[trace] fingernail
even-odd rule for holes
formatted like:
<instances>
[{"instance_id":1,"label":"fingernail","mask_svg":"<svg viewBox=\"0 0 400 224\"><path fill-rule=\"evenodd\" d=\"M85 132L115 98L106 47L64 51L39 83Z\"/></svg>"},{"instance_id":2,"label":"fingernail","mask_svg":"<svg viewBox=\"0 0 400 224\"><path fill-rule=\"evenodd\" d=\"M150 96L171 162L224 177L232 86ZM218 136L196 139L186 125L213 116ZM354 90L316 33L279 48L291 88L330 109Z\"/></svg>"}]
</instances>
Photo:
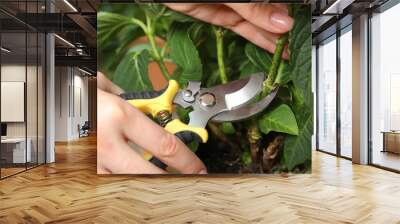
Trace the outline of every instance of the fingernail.
<instances>
[{"instance_id":1,"label":"fingernail","mask_svg":"<svg viewBox=\"0 0 400 224\"><path fill-rule=\"evenodd\" d=\"M205 170L202 170L198 173L201 174L207 174L207 170L203 169Z\"/></svg>"},{"instance_id":2,"label":"fingernail","mask_svg":"<svg viewBox=\"0 0 400 224\"><path fill-rule=\"evenodd\" d=\"M293 19L289 16L285 14L275 12L271 14L270 20L273 25L280 29L289 30L292 28L294 22Z\"/></svg>"}]
</instances>

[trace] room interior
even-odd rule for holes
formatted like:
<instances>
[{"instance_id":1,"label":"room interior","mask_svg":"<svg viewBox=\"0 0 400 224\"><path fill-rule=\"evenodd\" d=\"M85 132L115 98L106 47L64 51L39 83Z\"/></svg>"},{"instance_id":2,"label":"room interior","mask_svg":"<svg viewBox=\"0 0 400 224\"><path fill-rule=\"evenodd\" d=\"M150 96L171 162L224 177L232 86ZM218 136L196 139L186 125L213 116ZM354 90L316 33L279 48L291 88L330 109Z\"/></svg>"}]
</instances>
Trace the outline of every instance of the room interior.
<instances>
[{"instance_id":1,"label":"room interior","mask_svg":"<svg viewBox=\"0 0 400 224\"><path fill-rule=\"evenodd\" d=\"M94 112L95 104L91 103L96 91L95 85L96 81L93 70L84 66L75 66L67 61L57 59L49 64L49 58L55 55L62 57L79 55L88 56L85 51L76 51L75 46L56 34L52 38L53 50L49 51L49 38L42 28L32 26L25 21L39 22L40 18L28 18L29 15L38 15L46 12L44 5L45 1L2 1L0 16L2 21L1 26L0 42L2 47L0 60L1 64L1 121L0 180L44 164L54 162L54 143L59 142L66 142L76 140L95 131ZM49 85L49 73L53 70L58 75L54 76L53 85ZM49 120L48 113L54 113L54 120ZM53 131L49 130L50 123L54 127Z\"/></svg>"},{"instance_id":2,"label":"room interior","mask_svg":"<svg viewBox=\"0 0 400 224\"><path fill-rule=\"evenodd\" d=\"M102 223L134 221L140 223L190 223L194 222L247 223L396 223L400 221L399 209L400 169L400 103L396 96L400 94L400 67L396 53L400 51L400 31L394 28L400 20L400 3L395 0L295 0L290 2L311 4L313 12L312 37L314 111L313 162L312 174L306 175L241 176L237 177L176 177L158 178L122 176L96 176L96 40L96 8L100 3L120 2L132 2L127 0L59 0L2 0L0 4L1 88L0 201L0 222L11 223L26 220L33 222L72 222L96 221ZM88 121L88 137L81 137L82 126Z\"/></svg>"},{"instance_id":3,"label":"room interior","mask_svg":"<svg viewBox=\"0 0 400 224\"><path fill-rule=\"evenodd\" d=\"M399 69L395 61L395 53L399 48L394 42L399 35L398 31L391 29L399 18L400 6L389 2L368 13L367 25L366 62L366 70L369 81L365 87L367 96L365 108L368 111L366 115L367 131L364 136L369 143L368 154L365 159L367 164L395 171L399 169L400 162L399 149L399 106L396 97L399 93L398 78ZM316 111L317 115L316 140L316 150L321 151L354 161L352 157L356 154L352 145L352 124L355 115L352 111L352 107L356 104L352 101L356 99L352 90L360 79L355 79L353 66L355 54L352 54L353 45L358 43L354 36L353 23L348 16L355 16L351 14L343 15L338 29L329 31L329 28L316 35L313 41L314 45L313 53L315 60L314 76L316 81ZM356 10L358 6L352 6L349 10ZM363 3L353 2L360 7Z\"/></svg>"}]
</instances>

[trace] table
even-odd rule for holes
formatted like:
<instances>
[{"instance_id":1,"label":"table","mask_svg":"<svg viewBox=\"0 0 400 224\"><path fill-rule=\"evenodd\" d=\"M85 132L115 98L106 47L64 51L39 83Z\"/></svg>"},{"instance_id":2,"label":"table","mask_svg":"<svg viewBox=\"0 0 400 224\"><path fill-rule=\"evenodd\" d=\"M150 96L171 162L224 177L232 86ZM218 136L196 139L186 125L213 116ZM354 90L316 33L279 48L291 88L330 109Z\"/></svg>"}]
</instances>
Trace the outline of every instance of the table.
<instances>
[{"instance_id":1,"label":"table","mask_svg":"<svg viewBox=\"0 0 400 224\"><path fill-rule=\"evenodd\" d=\"M2 149L1 155L2 159L6 159L6 163L22 163L31 162L31 150L32 142L30 138L28 138L25 142L25 138L8 138L4 139L1 139L1 151ZM28 143L25 152L25 146L26 142Z\"/></svg>"},{"instance_id":2,"label":"table","mask_svg":"<svg viewBox=\"0 0 400 224\"><path fill-rule=\"evenodd\" d=\"M400 154L400 131L385 131L380 133L383 133L383 151L381 152L390 152L398 154Z\"/></svg>"}]
</instances>

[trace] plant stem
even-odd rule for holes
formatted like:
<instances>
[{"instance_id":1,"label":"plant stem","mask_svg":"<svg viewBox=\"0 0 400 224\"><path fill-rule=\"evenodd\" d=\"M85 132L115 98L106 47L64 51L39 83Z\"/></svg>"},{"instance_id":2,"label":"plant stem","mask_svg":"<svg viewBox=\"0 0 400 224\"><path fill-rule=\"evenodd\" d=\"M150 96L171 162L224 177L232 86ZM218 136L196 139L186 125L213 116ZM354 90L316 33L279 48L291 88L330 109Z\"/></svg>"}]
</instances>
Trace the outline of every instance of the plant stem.
<instances>
[{"instance_id":1,"label":"plant stem","mask_svg":"<svg viewBox=\"0 0 400 224\"><path fill-rule=\"evenodd\" d=\"M257 119L251 119L250 122L249 126L248 124L247 136L248 142L249 140L251 154L252 156L252 162L254 163L258 162L257 154L259 150L258 143L262 136L259 130L257 122Z\"/></svg>"},{"instance_id":2,"label":"plant stem","mask_svg":"<svg viewBox=\"0 0 400 224\"><path fill-rule=\"evenodd\" d=\"M268 95L273 88L275 84L275 80L281 63L283 50L288 40L288 34L285 34L279 38L277 42L270 69L267 80L264 81L263 85L264 87L261 96L263 98ZM255 165L259 162L258 155L259 148L258 145L259 141L262 137L261 133L258 127L257 119L253 118L248 126L248 131L247 136L250 146L251 156L252 154L253 165Z\"/></svg>"},{"instance_id":3,"label":"plant stem","mask_svg":"<svg viewBox=\"0 0 400 224\"><path fill-rule=\"evenodd\" d=\"M226 74L224 62L224 57L223 40L224 32L223 28L219 27L212 26L216 39L217 55L218 64L219 72L220 79L222 84L224 84L228 83L228 79ZM230 146L232 148L239 152L241 151L239 147L235 144L227 137L225 135L220 129L218 126L212 123L208 123L210 129L213 133L220 141L224 142Z\"/></svg>"},{"instance_id":4,"label":"plant stem","mask_svg":"<svg viewBox=\"0 0 400 224\"><path fill-rule=\"evenodd\" d=\"M278 72L282 72L284 63L281 63L282 58L282 54L285 46L288 41L288 34L285 34L279 38L277 42L270 69L267 80L264 81L263 85L264 87L261 96L263 97L267 96L274 87L276 79ZM252 161L253 167L257 167L257 165L260 161L258 158L259 147L258 145L262 136L258 126L258 121L257 117L251 119L249 123L247 123L247 140L249 141L250 149L252 157ZM289 6L290 15L294 14L293 13L293 7Z\"/></svg>"},{"instance_id":5,"label":"plant stem","mask_svg":"<svg viewBox=\"0 0 400 224\"><path fill-rule=\"evenodd\" d=\"M214 34L215 32L217 51L217 57L219 69L219 71L221 82L222 84L226 84L228 81L228 80L225 69L224 62L224 57L223 40L224 30L220 27L214 27L213 25Z\"/></svg>"},{"instance_id":6,"label":"plant stem","mask_svg":"<svg viewBox=\"0 0 400 224\"><path fill-rule=\"evenodd\" d=\"M154 26L152 22L150 17L146 14L146 18L147 28L145 31L145 33L150 43L154 59L158 65L163 75L166 80L170 80L170 77L167 69L164 63L163 58L158 48L157 47L155 40L154 30Z\"/></svg>"},{"instance_id":7,"label":"plant stem","mask_svg":"<svg viewBox=\"0 0 400 224\"><path fill-rule=\"evenodd\" d=\"M139 26L145 33L147 32L147 28L145 24L140 20L138 19L132 18L131 17L130 22Z\"/></svg>"},{"instance_id":8,"label":"plant stem","mask_svg":"<svg viewBox=\"0 0 400 224\"><path fill-rule=\"evenodd\" d=\"M209 121L208 126L213 134L222 142L226 143L227 144L234 149L238 151L240 151L240 149L238 145L234 143L227 137L225 135L215 123L210 122Z\"/></svg>"},{"instance_id":9,"label":"plant stem","mask_svg":"<svg viewBox=\"0 0 400 224\"><path fill-rule=\"evenodd\" d=\"M274 88L276 76L277 76L278 70L282 59L282 55L284 50L284 48L288 40L288 34L284 34L284 35L280 37L277 41L276 48L273 57L272 62L268 76L267 80L264 81L264 87L262 93L262 97L264 97L269 94L270 91Z\"/></svg>"}]
</instances>

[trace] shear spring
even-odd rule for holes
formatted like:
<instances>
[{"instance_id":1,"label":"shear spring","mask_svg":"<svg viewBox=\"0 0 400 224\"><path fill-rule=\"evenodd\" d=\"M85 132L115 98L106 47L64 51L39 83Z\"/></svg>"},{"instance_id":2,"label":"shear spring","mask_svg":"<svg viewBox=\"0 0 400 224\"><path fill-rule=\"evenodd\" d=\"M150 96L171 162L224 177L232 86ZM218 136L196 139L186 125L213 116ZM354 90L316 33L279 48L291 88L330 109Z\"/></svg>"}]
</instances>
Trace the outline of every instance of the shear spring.
<instances>
[{"instance_id":1,"label":"shear spring","mask_svg":"<svg viewBox=\"0 0 400 224\"><path fill-rule=\"evenodd\" d=\"M163 110L157 113L157 120L160 126L165 127L169 121L170 122L172 119L172 115L169 111L165 110Z\"/></svg>"}]
</instances>

